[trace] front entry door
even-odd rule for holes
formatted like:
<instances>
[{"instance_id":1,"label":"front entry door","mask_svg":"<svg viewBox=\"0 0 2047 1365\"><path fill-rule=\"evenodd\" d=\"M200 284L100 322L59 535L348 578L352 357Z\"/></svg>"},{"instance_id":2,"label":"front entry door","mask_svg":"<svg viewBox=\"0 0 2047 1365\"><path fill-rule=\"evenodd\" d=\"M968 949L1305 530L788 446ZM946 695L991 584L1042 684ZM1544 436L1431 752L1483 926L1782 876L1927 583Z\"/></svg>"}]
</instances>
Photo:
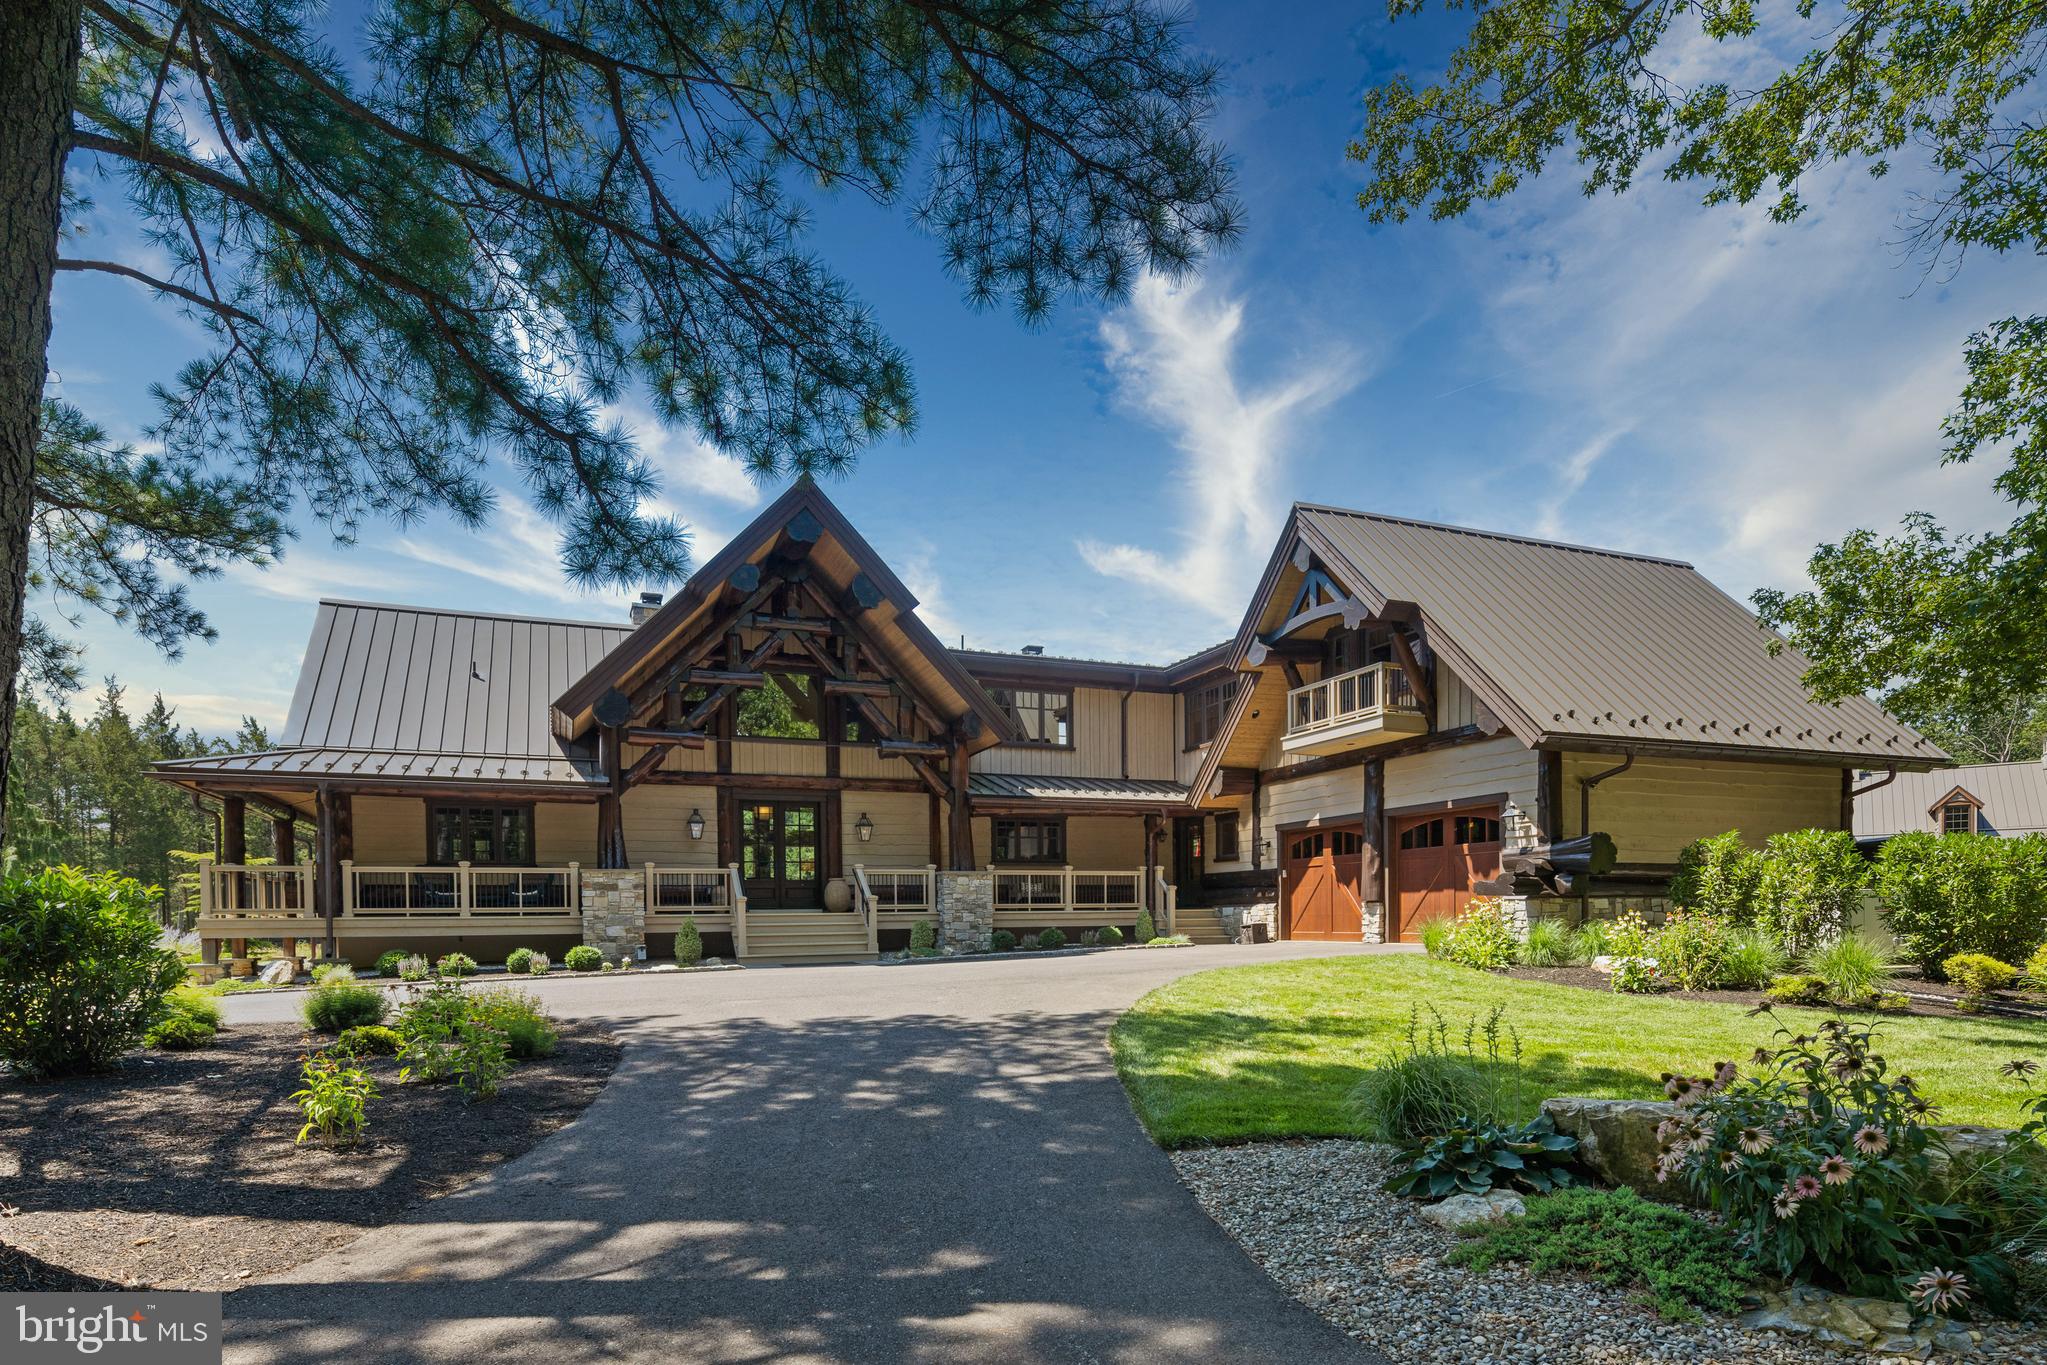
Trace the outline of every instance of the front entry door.
<instances>
[{"instance_id":1,"label":"front entry door","mask_svg":"<svg viewBox=\"0 0 2047 1365\"><path fill-rule=\"evenodd\" d=\"M1362 937L1362 908L1360 897L1363 843L1362 832L1356 828L1303 831L1288 838L1285 869L1286 938L1317 941L1359 941Z\"/></svg>"},{"instance_id":2,"label":"front entry door","mask_svg":"<svg viewBox=\"0 0 2047 1365\"><path fill-rule=\"evenodd\" d=\"M821 807L818 803L759 801L741 806L740 852L742 877L749 910L785 908L816 909L823 908L820 854Z\"/></svg>"},{"instance_id":3,"label":"front entry door","mask_svg":"<svg viewBox=\"0 0 2047 1365\"><path fill-rule=\"evenodd\" d=\"M1204 843L1205 817L1177 817L1174 826L1174 855L1173 882L1177 890L1177 903L1181 905L1202 905L1202 887L1204 872Z\"/></svg>"},{"instance_id":4,"label":"front entry door","mask_svg":"<svg viewBox=\"0 0 2047 1365\"><path fill-rule=\"evenodd\" d=\"M1431 919L1455 917L1473 897L1473 883L1500 875L1501 833L1497 807L1414 816L1395 823L1393 844L1393 899L1398 941L1420 942L1424 925Z\"/></svg>"}]
</instances>

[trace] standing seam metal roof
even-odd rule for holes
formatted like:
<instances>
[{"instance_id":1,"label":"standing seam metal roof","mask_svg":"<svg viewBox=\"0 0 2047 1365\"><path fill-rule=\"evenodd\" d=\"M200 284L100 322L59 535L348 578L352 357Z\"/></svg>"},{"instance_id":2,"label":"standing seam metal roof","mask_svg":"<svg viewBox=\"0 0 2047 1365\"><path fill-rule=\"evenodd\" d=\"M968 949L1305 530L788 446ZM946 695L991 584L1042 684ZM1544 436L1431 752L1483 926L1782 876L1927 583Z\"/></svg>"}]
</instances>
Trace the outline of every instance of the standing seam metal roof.
<instances>
[{"instance_id":1,"label":"standing seam metal roof","mask_svg":"<svg viewBox=\"0 0 2047 1365\"><path fill-rule=\"evenodd\" d=\"M1705 746L1940 764L1946 754L1864 697L1828 704L1811 701L1801 679L1806 660L1788 648L1771 655L1772 635L1743 607L1684 562L1305 504L1296 507L1302 529L1322 541L1365 582L1350 587L1419 604L1428 622L1518 706L1541 737Z\"/></svg>"},{"instance_id":2,"label":"standing seam metal roof","mask_svg":"<svg viewBox=\"0 0 2047 1365\"><path fill-rule=\"evenodd\" d=\"M2013 835L2047 833L2047 764L2037 761L1961 766L1924 773L1902 773L1894 780L1855 799L1854 832L1859 837L1881 837L1912 830L1939 832L1940 825L1931 808L1958 787L1982 803L1979 821L1985 832Z\"/></svg>"}]
</instances>

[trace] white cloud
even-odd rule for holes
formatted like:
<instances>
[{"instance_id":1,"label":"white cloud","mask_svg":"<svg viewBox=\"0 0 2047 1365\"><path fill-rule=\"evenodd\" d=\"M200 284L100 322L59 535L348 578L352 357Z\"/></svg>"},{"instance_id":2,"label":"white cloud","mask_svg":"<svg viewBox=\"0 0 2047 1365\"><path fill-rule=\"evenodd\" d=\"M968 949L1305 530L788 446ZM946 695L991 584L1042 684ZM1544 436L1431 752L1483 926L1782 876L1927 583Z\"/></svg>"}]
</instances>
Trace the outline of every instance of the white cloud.
<instances>
[{"instance_id":1,"label":"white cloud","mask_svg":"<svg viewBox=\"0 0 2047 1365\"><path fill-rule=\"evenodd\" d=\"M255 691L226 694L210 692L165 692L161 694L180 725L194 727L204 734L219 733L233 734L245 717L253 717L275 737L287 719L290 695Z\"/></svg>"},{"instance_id":2,"label":"white cloud","mask_svg":"<svg viewBox=\"0 0 2047 1365\"><path fill-rule=\"evenodd\" d=\"M1573 451L1557 465L1549 494L1541 503L1535 521L1535 534L1547 538L1562 538L1566 535L1564 515L1565 506L1584 487L1594 467L1624 433L1624 429L1616 428L1600 434Z\"/></svg>"},{"instance_id":3,"label":"white cloud","mask_svg":"<svg viewBox=\"0 0 2047 1365\"><path fill-rule=\"evenodd\" d=\"M558 533L529 502L501 491L488 525L477 531L438 527L425 535L407 535L390 542L390 551L419 563L460 573L531 597L559 603L581 613L602 613L615 593L579 590L562 574Z\"/></svg>"},{"instance_id":4,"label":"white cloud","mask_svg":"<svg viewBox=\"0 0 2047 1365\"><path fill-rule=\"evenodd\" d=\"M1245 301L1198 281L1177 285L1150 275L1139 281L1128 308L1104 321L1099 330L1120 401L1171 435L1182 453L1187 502L1177 551L1085 540L1077 546L1088 565L1101 574L1130 580L1195 604L1221 620L1235 618L1247 566L1268 552L1282 517L1287 450L1300 422L1351 388L1362 375L1355 355L1340 349L1300 360L1283 377L1259 386L1242 378L1239 348L1245 322Z\"/></svg>"},{"instance_id":5,"label":"white cloud","mask_svg":"<svg viewBox=\"0 0 2047 1365\"><path fill-rule=\"evenodd\" d=\"M675 502L699 494L742 508L753 508L762 501L762 491L743 463L692 433L664 426L641 401L633 399L604 408L602 416L623 426L634 438L639 448L664 479L664 501Z\"/></svg>"}]
</instances>

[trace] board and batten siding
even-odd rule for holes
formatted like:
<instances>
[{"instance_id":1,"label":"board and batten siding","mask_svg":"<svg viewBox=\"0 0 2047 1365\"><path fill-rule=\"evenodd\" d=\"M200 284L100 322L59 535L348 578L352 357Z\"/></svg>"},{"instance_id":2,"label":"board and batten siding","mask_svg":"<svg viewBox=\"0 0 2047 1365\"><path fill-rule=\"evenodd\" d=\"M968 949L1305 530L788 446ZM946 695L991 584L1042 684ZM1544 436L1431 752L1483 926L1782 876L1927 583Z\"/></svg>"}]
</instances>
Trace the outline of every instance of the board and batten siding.
<instances>
[{"instance_id":1,"label":"board and batten siding","mask_svg":"<svg viewBox=\"0 0 2047 1365\"><path fill-rule=\"evenodd\" d=\"M1539 787L1538 754L1513 736L1503 736L1390 759L1385 771L1385 804L1388 809L1490 797L1502 793L1531 814L1535 809Z\"/></svg>"},{"instance_id":2,"label":"board and batten siding","mask_svg":"<svg viewBox=\"0 0 2047 1365\"><path fill-rule=\"evenodd\" d=\"M1067 854L1064 862L1078 869L1093 870L1139 868L1144 862L1143 821L1141 816L1071 816L1066 819ZM978 816L973 821L973 829L976 865L986 867L992 860L992 819ZM1160 859L1163 864L1170 856L1169 841L1161 841Z\"/></svg>"},{"instance_id":3,"label":"board and batten siding","mask_svg":"<svg viewBox=\"0 0 2047 1365\"><path fill-rule=\"evenodd\" d=\"M716 866L717 804L715 789L650 784L633 789L621 803L627 848L635 865L651 861L666 866ZM427 863L427 799L356 795L352 801L355 862L366 865L418 866ZM596 861L596 806L591 803L535 802L534 807L535 861L540 866L558 866L574 861L591 867ZM690 840L686 823L692 809L701 811L706 827L702 840Z\"/></svg>"},{"instance_id":4,"label":"board and batten siding","mask_svg":"<svg viewBox=\"0 0 2047 1365\"><path fill-rule=\"evenodd\" d=\"M716 867L719 838L716 788L647 784L627 792L620 804L628 856L636 866L650 862L667 867ZM688 821L693 810L701 813L705 830L700 841L689 838ZM594 850L594 807L592 816L591 837Z\"/></svg>"},{"instance_id":5,"label":"board and batten siding","mask_svg":"<svg viewBox=\"0 0 2047 1365\"><path fill-rule=\"evenodd\" d=\"M426 838L426 802L418 797L358 796L351 797L354 860L361 864L416 866L424 863L427 857Z\"/></svg>"},{"instance_id":6,"label":"board and batten siding","mask_svg":"<svg viewBox=\"0 0 2047 1365\"><path fill-rule=\"evenodd\" d=\"M927 793L846 790L841 793L841 817L843 864L848 871L857 863L872 868L922 868L931 862L930 835L930 797ZM856 824L864 811L875 828L871 839L863 844L858 838Z\"/></svg>"},{"instance_id":7,"label":"board and batten siding","mask_svg":"<svg viewBox=\"0 0 2047 1365\"><path fill-rule=\"evenodd\" d=\"M1686 843L1737 828L1748 845L1760 846L1770 835L1797 829L1839 827L1841 768L1821 765L1640 757L1628 771L1605 780L1592 791L1591 828L1612 835L1620 862L1673 863ZM1563 825L1566 838L1581 834L1579 778L1613 767L1622 759L1608 754L1567 753L1563 757Z\"/></svg>"},{"instance_id":8,"label":"board and batten siding","mask_svg":"<svg viewBox=\"0 0 2047 1365\"><path fill-rule=\"evenodd\" d=\"M979 772L1117 779L1124 777L1123 692L1112 689L1081 687L1073 689L1072 748L1035 745L1000 745L973 755L972 768ZM1175 696L1169 693L1135 692L1129 698L1129 777L1133 779L1174 780L1178 757Z\"/></svg>"}]
</instances>

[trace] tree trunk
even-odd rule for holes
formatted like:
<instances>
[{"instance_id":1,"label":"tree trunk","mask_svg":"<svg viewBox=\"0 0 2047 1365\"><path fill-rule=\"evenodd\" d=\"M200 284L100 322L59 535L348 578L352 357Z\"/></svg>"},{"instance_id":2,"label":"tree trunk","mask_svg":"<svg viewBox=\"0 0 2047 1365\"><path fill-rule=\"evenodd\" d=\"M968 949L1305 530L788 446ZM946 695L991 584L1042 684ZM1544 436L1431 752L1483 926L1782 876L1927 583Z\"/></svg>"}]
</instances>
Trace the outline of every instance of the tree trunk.
<instances>
[{"instance_id":1,"label":"tree trunk","mask_svg":"<svg viewBox=\"0 0 2047 1365\"><path fill-rule=\"evenodd\" d=\"M5 842L5 786L12 743L33 507L33 475L51 324L51 297L62 208L62 179L81 44L81 0L7 0L0 4L0 842Z\"/></svg>"}]
</instances>

